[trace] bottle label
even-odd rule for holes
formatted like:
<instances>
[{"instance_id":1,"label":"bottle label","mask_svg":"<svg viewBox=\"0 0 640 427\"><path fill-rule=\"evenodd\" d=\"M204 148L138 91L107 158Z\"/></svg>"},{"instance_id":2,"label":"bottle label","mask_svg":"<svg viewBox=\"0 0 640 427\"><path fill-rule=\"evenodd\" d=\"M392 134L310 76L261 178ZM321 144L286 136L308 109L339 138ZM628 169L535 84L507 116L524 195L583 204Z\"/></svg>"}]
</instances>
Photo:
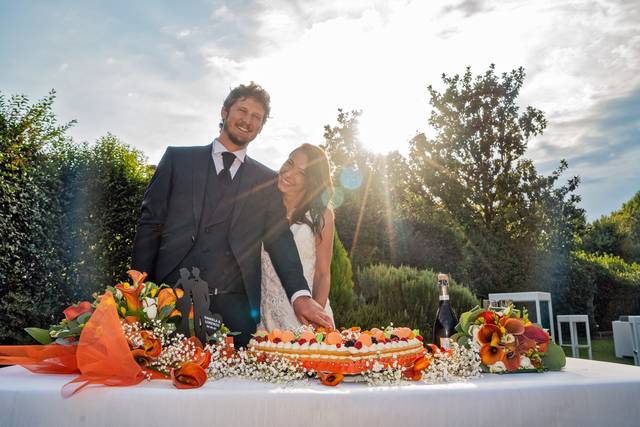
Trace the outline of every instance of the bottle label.
<instances>
[{"instance_id":1,"label":"bottle label","mask_svg":"<svg viewBox=\"0 0 640 427\"><path fill-rule=\"evenodd\" d=\"M442 349L447 350L451 348L451 340L452 339L443 337L441 338L440 339L440 346Z\"/></svg>"},{"instance_id":2,"label":"bottle label","mask_svg":"<svg viewBox=\"0 0 640 427\"><path fill-rule=\"evenodd\" d=\"M448 294L443 294L445 295L440 295L439 298L440 301L448 300L450 299Z\"/></svg>"}]
</instances>

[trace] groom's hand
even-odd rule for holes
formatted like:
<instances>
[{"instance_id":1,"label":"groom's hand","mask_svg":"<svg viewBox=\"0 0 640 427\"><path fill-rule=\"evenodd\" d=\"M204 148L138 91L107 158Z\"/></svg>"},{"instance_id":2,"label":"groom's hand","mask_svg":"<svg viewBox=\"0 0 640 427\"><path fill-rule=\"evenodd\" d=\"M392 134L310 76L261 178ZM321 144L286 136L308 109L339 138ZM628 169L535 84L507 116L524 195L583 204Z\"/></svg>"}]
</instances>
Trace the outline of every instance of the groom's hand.
<instances>
[{"instance_id":1,"label":"groom's hand","mask_svg":"<svg viewBox=\"0 0 640 427\"><path fill-rule=\"evenodd\" d=\"M302 296L295 299L293 306L294 311L300 322L306 325L311 323L317 326L321 326L327 328L333 328L333 323L331 318L317 302L308 296Z\"/></svg>"}]
</instances>

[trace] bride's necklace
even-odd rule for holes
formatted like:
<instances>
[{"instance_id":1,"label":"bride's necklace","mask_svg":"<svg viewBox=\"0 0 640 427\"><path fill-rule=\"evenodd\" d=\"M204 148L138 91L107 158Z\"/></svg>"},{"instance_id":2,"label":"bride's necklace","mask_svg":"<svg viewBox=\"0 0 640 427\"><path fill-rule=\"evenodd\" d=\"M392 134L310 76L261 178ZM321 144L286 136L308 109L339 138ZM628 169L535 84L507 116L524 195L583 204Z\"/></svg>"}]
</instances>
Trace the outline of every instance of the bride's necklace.
<instances>
[{"instance_id":1,"label":"bride's necklace","mask_svg":"<svg viewBox=\"0 0 640 427\"><path fill-rule=\"evenodd\" d=\"M286 215L286 219L290 222L291 222L293 215L296 211L297 207L293 207L295 208L290 211L292 212L288 212Z\"/></svg>"}]
</instances>

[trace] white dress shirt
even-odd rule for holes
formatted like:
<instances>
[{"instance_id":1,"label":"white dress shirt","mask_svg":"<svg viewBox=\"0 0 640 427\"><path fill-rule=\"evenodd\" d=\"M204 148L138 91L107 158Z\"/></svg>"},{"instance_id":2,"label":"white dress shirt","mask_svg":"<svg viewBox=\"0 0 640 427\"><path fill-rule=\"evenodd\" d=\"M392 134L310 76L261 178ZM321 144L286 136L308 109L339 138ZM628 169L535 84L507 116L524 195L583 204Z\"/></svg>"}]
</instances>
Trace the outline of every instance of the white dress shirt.
<instances>
[{"instance_id":1,"label":"white dress shirt","mask_svg":"<svg viewBox=\"0 0 640 427\"><path fill-rule=\"evenodd\" d=\"M212 155L216 172L217 175L223 170L224 166L222 153L230 151L217 139L215 139L213 144L212 151ZM232 152L236 157L230 168L231 179L233 179L241 165L244 161L246 154L246 148L236 151Z\"/></svg>"}]
</instances>

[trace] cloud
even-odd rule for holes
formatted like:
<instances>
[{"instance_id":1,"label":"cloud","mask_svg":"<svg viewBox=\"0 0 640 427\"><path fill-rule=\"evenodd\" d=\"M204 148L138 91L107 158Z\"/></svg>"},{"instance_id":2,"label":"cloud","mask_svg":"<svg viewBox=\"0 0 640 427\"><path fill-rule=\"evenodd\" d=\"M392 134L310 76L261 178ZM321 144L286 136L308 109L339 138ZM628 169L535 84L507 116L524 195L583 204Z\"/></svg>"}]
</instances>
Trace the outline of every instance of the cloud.
<instances>
[{"instance_id":1,"label":"cloud","mask_svg":"<svg viewBox=\"0 0 640 427\"><path fill-rule=\"evenodd\" d=\"M443 13L447 14L453 12L461 12L464 17L469 17L476 14L484 12L490 9L487 4L488 2L480 0L464 0L457 4L449 6L445 6L443 9Z\"/></svg>"},{"instance_id":2,"label":"cloud","mask_svg":"<svg viewBox=\"0 0 640 427\"><path fill-rule=\"evenodd\" d=\"M501 72L523 65L528 73L520 100L522 105L532 105L545 111L549 124L546 134L532 141L528 154L544 172L553 169L562 156L570 160L570 173L584 176L584 201L598 200L600 211L617 209L617 199L607 199L605 189L614 194L621 185L606 173L613 164L629 178L633 145L632 111L640 81L640 8L635 1L602 0L566 3L553 0L500 2L461 1L445 3L418 1L258 1L169 4L142 1L124 9L118 4L78 3L64 0L57 3L14 3L7 8L13 19L0 32L0 54L9 64L0 70L3 91L27 93L33 98L42 97L52 87L58 88L60 120L79 119L72 133L76 139L91 141L109 131L142 150L156 163L167 145L206 145L216 135L220 105L231 87L254 79L272 93L273 118L250 149L251 155L276 168L293 147L303 142L322 143L323 126L334 122L338 108L363 110L361 135L366 146L378 151L406 150L407 140L417 132L429 132L427 85L440 86L440 75L462 73L467 65L480 74L493 62Z\"/></svg>"}]
</instances>

